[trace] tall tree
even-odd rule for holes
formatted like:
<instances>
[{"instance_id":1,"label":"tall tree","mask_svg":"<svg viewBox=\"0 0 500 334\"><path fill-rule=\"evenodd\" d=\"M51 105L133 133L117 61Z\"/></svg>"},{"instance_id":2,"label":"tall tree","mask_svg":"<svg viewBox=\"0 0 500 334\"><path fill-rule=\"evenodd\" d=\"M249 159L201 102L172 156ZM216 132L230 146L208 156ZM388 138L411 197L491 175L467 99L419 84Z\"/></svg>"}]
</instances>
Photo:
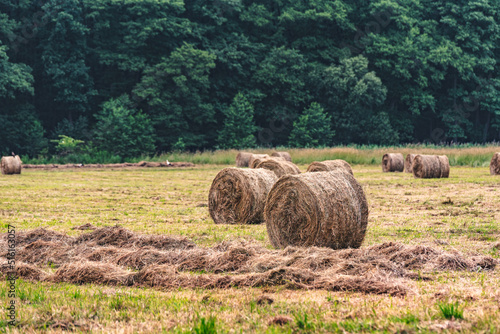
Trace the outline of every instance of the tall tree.
<instances>
[{"instance_id":1,"label":"tall tree","mask_svg":"<svg viewBox=\"0 0 500 334\"><path fill-rule=\"evenodd\" d=\"M87 44L87 37L89 30L84 24L82 2L77 0L49 0L43 7L49 19L47 27L47 38L43 45L42 59L46 74L51 84L45 92L51 96L55 103L50 106L53 119L61 119L65 116L70 120L89 111L92 103L91 99L96 93L94 89L94 83L89 73L90 69L86 62L86 57L88 53ZM58 113L59 117L53 114Z\"/></svg>"},{"instance_id":2,"label":"tall tree","mask_svg":"<svg viewBox=\"0 0 500 334\"><path fill-rule=\"evenodd\" d=\"M253 147L256 143L255 133L257 128L256 127L253 120L254 110L252 104L247 100L243 94L239 93L235 97L232 104L224 112L225 118L223 128L219 131L218 142L218 146L222 148L233 148L237 149Z\"/></svg>"},{"instance_id":3,"label":"tall tree","mask_svg":"<svg viewBox=\"0 0 500 334\"><path fill-rule=\"evenodd\" d=\"M331 130L331 117L327 115L321 105L315 102L313 102L293 124L293 129L290 135L289 141L289 145L293 147L312 148L320 146L331 146L333 137L335 132Z\"/></svg>"},{"instance_id":4,"label":"tall tree","mask_svg":"<svg viewBox=\"0 0 500 334\"><path fill-rule=\"evenodd\" d=\"M202 149L215 142L216 136L214 117L214 106L210 103L209 88L209 73L215 66L215 56L206 51L199 50L189 43L184 45L172 52L168 58L163 58L161 62L146 69L141 81L134 89L133 100L144 106L150 115L156 130L158 139L157 143L159 150L168 150L174 148L177 143L188 149Z\"/></svg>"},{"instance_id":5,"label":"tall tree","mask_svg":"<svg viewBox=\"0 0 500 334\"><path fill-rule=\"evenodd\" d=\"M372 118L377 116L378 109L385 101L387 90L375 73L368 70L368 61L363 55L351 58L345 58L340 61L340 65L336 66L331 66L317 70L315 74L319 83L320 90L319 92L325 104L327 112L332 116L333 128L336 133L335 141L342 143L362 143L370 137L368 129L372 122Z\"/></svg>"}]
</instances>

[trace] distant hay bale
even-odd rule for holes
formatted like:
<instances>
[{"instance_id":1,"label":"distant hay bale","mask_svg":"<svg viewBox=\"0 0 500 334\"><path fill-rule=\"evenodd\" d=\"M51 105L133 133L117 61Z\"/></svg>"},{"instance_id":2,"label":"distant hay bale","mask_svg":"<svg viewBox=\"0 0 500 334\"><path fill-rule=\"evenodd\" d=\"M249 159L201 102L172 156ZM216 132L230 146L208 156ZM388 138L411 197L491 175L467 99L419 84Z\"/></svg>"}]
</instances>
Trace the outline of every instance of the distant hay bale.
<instances>
[{"instance_id":1,"label":"distant hay bale","mask_svg":"<svg viewBox=\"0 0 500 334\"><path fill-rule=\"evenodd\" d=\"M368 204L362 188L352 175L342 169L331 172L318 172L284 176L273 186L267 198L264 213L268 234L272 245L277 248L284 248L291 245L305 247L313 246L328 247L333 249L354 248L360 248L365 235L368 219Z\"/></svg>"},{"instance_id":2,"label":"distant hay bale","mask_svg":"<svg viewBox=\"0 0 500 334\"><path fill-rule=\"evenodd\" d=\"M447 156L427 155L415 155L412 166L414 178L448 178L450 170L449 161Z\"/></svg>"},{"instance_id":3,"label":"distant hay bale","mask_svg":"<svg viewBox=\"0 0 500 334\"><path fill-rule=\"evenodd\" d=\"M382 166L383 172L403 172L404 170L404 158L403 154L399 153L388 153L383 156L382 162Z\"/></svg>"},{"instance_id":4,"label":"distant hay bale","mask_svg":"<svg viewBox=\"0 0 500 334\"><path fill-rule=\"evenodd\" d=\"M490 163L490 174L493 175L500 175L500 153L495 153Z\"/></svg>"},{"instance_id":5,"label":"distant hay bale","mask_svg":"<svg viewBox=\"0 0 500 334\"><path fill-rule=\"evenodd\" d=\"M446 155L445 155L438 156L438 158L440 163L440 167L441 171L440 178L448 178L449 176L450 170L450 166L448 157Z\"/></svg>"},{"instance_id":6,"label":"distant hay bale","mask_svg":"<svg viewBox=\"0 0 500 334\"><path fill-rule=\"evenodd\" d=\"M22 162L18 155L14 156L16 157L9 156L5 156L1 158L0 163L1 173L7 175L17 174L21 174L22 166Z\"/></svg>"},{"instance_id":7,"label":"distant hay bale","mask_svg":"<svg viewBox=\"0 0 500 334\"><path fill-rule=\"evenodd\" d=\"M270 156L266 157L261 158L261 157L253 159L249 165L250 168L259 168L257 167L261 162L269 160L282 161L286 161L284 158L280 157L268 157Z\"/></svg>"},{"instance_id":8,"label":"distant hay bale","mask_svg":"<svg viewBox=\"0 0 500 334\"><path fill-rule=\"evenodd\" d=\"M257 165L264 160L270 158L269 155L265 154L252 154L252 156L250 157L248 166L251 168L256 168Z\"/></svg>"},{"instance_id":9,"label":"distant hay bale","mask_svg":"<svg viewBox=\"0 0 500 334\"><path fill-rule=\"evenodd\" d=\"M250 165L249 163L249 167L253 169L257 168L258 165L262 162L268 160L268 158L256 158L258 159L253 159L251 163Z\"/></svg>"},{"instance_id":10,"label":"distant hay bale","mask_svg":"<svg viewBox=\"0 0 500 334\"><path fill-rule=\"evenodd\" d=\"M209 212L212 218L216 224L250 224L263 222L263 212L266 198L274 183L279 179L272 171L264 169L251 169L225 168L217 174L210 189L208 202Z\"/></svg>"},{"instance_id":11,"label":"distant hay bale","mask_svg":"<svg viewBox=\"0 0 500 334\"><path fill-rule=\"evenodd\" d=\"M278 178L279 178L285 175L295 175L300 174L300 169L296 165L289 161L272 159L264 160L257 165L256 168L261 168L269 170L275 173Z\"/></svg>"},{"instance_id":12,"label":"distant hay bale","mask_svg":"<svg viewBox=\"0 0 500 334\"><path fill-rule=\"evenodd\" d=\"M292 162L292 160L291 155L287 152L274 152L270 155L273 157L280 157L286 160L287 161Z\"/></svg>"},{"instance_id":13,"label":"distant hay bale","mask_svg":"<svg viewBox=\"0 0 500 334\"><path fill-rule=\"evenodd\" d=\"M404 164L405 170L405 172L410 173L414 172L413 171L412 166L414 158L417 155L413 154L408 154L406 157Z\"/></svg>"},{"instance_id":14,"label":"distant hay bale","mask_svg":"<svg viewBox=\"0 0 500 334\"><path fill-rule=\"evenodd\" d=\"M244 152L239 152L237 156L236 157L236 166L239 167L249 167L249 161L253 154L252 153Z\"/></svg>"},{"instance_id":15,"label":"distant hay bale","mask_svg":"<svg viewBox=\"0 0 500 334\"><path fill-rule=\"evenodd\" d=\"M335 171L340 169L346 171L352 175L353 175L353 172L351 167L350 164L343 160L339 159L335 160L330 160L319 162L315 162L311 163L307 170L307 172L318 172Z\"/></svg>"}]
</instances>

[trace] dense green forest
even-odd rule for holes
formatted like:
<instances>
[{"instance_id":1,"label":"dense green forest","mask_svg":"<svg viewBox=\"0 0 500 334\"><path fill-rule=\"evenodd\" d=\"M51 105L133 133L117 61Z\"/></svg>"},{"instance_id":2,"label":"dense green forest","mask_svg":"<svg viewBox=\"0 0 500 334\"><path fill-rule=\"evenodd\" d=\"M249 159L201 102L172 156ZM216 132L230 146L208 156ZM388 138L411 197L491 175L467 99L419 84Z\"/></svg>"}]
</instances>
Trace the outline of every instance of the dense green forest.
<instances>
[{"instance_id":1,"label":"dense green forest","mask_svg":"<svg viewBox=\"0 0 500 334\"><path fill-rule=\"evenodd\" d=\"M390 145L423 142L437 143L468 142L480 143L500 140L500 84L498 63L500 59L500 0L465 0L449 1L427 0L255 0L0 0L0 151L5 155L12 151L29 156L66 154L75 150L102 152L124 157L178 150L199 150L225 148L285 146L300 147L364 144Z\"/></svg>"}]
</instances>

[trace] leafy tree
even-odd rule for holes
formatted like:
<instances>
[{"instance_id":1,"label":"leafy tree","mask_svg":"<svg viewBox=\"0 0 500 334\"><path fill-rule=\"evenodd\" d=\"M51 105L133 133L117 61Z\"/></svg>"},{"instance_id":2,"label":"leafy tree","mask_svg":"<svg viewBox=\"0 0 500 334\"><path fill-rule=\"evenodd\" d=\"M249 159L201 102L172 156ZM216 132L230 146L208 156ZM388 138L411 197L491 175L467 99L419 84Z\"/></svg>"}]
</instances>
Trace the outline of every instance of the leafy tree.
<instances>
[{"instance_id":1,"label":"leafy tree","mask_svg":"<svg viewBox=\"0 0 500 334\"><path fill-rule=\"evenodd\" d=\"M63 119L61 122L60 121L52 132L52 138L56 138L62 135L67 135L73 138L81 140L89 140L91 137L91 131L90 131L88 118L84 116L81 116L71 122L69 119Z\"/></svg>"},{"instance_id":2,"label":"leafy tree","mask_svg":"<svg viewBox=\"0 0 500 334\"><path fill-rule=\"evenodd\" d=\"M0 152L3 154L9 154L13 151L18 154L34 156L39 153L47 147L47 141L44 137L44 129L33 107L28 101L34 93L33 84L33 78L30 67L24 64L13 63L7 55L8 48L0 42L0 122L1 126L0 137Z\"/></svg>"},{"instance_id":3,"label":"leafy tree","mask_svg":"<svg viewBox=\"0 0 500 334\"><path fill-rule=\"evenodd\" d=\"M366 131L366 126L370 124L372 117L376 114L377 110L385 101L387 90L375 73L368 70L368 60L362 56L342 59L339 66L331 66L317 71L316 75L318 79L320 88L321 95L325 102L328 114L332 116L333 124L338 142L346 143L350 143L354 142L359 143L364 142L362 136Z\"/></svg>"},{"instance_id":4,"label":"leafy tree","mask_svg":"<svg viewBox=\"0 0 500 334\"><path fill-rule=\"evenodd\" d=\"M89 30L84 23L82 2L77 0L70 0L64 1L50 0L43 6L49 21L46 27L48 36L43 45L42 59L46 74L51 82L51 89L46 91L57 103L52 104L52 112L67 113L68 120L72 121L73 117L89 111L91 107L91 99L96 93L94 89L94 83L89 73L90 69L86 62L86 57L88 53L87 42L87 37Z\"/></svg>"},{"instance_id":5,"label":"leafy tree","mask_svg":"<svg viewBox=\"0 0 500 334\"><path fill-rule=\"evenodd\" d=\"M2 131L0 131L0 150L2 154L6 155L11 153L12 151L20 155L36 156L46 150L48 142L44 137L44 129L35 112L30 104L21 104L16 106L15 112L10 112L6 114L0 113L0 124L2 124Z\"/></svg>"},{"instance_id":6,"label":"leafy tree","mask_svg":"<svg viewBox=\"0 0 500 334\"><path fill-rule=\"evenodd\" d=\"M33 83L33 78L30 67L24 64L12 63L6 53L8 48L6 46L2 46L0 40L0 101L3 99L13 99L20 94L25 94L30 95L34 94Z\"/></svg>"},{"instance_id":7,"label":"leafy tree","mask_svg":"<svg viewBox=\"0 0 500 334\"><path fill-rule=\"evenodd\" d=\"M225 116L226 116L222 130L219 131L218 142L219 147L224 148L234 148L238 149L251 147L255 146L256 142L254 134L257 128L254 124L253 118L254 110L252 104L247 100L243 94L238 93L235 97L231 106L224 111Z\"/></svg>"},{"instance_id":8,"label":"leafy tree","mask_svg":"<svg viewBox=\"0 0 500 334\"><path fill-rule=\"evenodd\" d=\"M214 119L215 113L214 106L210 102L210 97L208 93L210 85L209 76L210 71L215 67L215 56L206 51L198 50L193 45L185 44L159 63L145 70L142 80L134 89L134 100L138 101L143 105L150 115L158 137L157 147L161 150L170 150L181 138L187 149L200 149L208 146L209 140L215 140L215 124Z\"/></svg>"},{"instance_id":9,"label":"leafy tree","mask_svg":"<svg viewBox=\"0 0 500 334\"><path fill-rule=\"evenodd\" d=\"M395 145L399 143L399 134L393 127L390 121L388 113L384 112L380 112L375 115L367 122L365 127L364 136L361 137L364 143L370 144L383 145Z\"/></svg>"},{"instance_id":10,"label":"leafy tree","mask_svg":"<svg viewBox=\"0 0 500 334\"><path fill-rule=\"evenodd\" d=\"M257 124L266 129L271 123L273 127L280 128L280 131L274 131L273 138L274 137L273 145L285 145L291 130L291 122L296 119L298 115L307 105L312 97L309 87L309 83L311 67L307 62L307 60L298 50L279 47L271 50L258 66L253 77L253 84L260 94L254 103L256 108ZM272 123L279 123L279 125L275 125Z\"/></svg>"},{"instance_id":11,"label":"leafy tree","mask_svg":"<svg viewBox=\"0 0 500 334\"><path fill-rule=\"evenodd\" d=\"M331 118L325 112L321 105L315 102L314 101L293 124L293 129L290 135L289 141L289 145L293 147L300 147L309 148L321 146L328 146L332 144L332 139L335 133L335 132L331 130Z\"/></svg>"},{"instance_id":12,"label":"leafy tree","mask_svg":"<svg viewBox=\"0 0 500 334\"><path fill-rule=\"evenodd\" d=\"M121 101L124 94L130 96L126 108L133 115L142 110L155 130L155 149L159 151L211 149L223 145L220 135L231 132L226 123L236 95L241 93L254 109L253 121L261 130L258 134L259 145L286 145L291 137L292 125L313 101L319 103L330 118L335 143L388 144L433 140L437 142L466 141L480 142L500 140L500 1L488 0L459 0L455 1L415 0L302 1L296 0L216 0L208 6L206 0L78 0L10 1L0 0L0 120L10 128L0 136L0 149L14 148L35 154L48 150L44 134L49 132L51 140L62 134L91 143L89 129L95 129L104 102ZM16 129L23 129L29 136L21 138Z\"/></svg>"},{"instance_id":13,"label":"leafy tree","mask_svg":"<svg viewBox=\"0 0 500 334\"><path fill-rule=\"evenodd\" d=\"M154 130L147 115L139 111L134 110L131 102L127 94L115 99L106 102L96 116L97 121L94 131L94 139L99 149L103 150L122 157L135 157L154 152Z\"/></svg>"}]
</instances>

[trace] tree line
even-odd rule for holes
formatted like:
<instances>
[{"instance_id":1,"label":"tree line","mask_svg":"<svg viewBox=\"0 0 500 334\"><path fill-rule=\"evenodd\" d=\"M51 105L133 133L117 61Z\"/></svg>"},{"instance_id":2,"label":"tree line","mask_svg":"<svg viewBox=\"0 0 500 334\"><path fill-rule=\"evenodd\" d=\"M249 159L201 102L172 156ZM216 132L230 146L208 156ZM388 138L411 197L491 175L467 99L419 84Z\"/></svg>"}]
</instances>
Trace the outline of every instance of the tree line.
<instances>
[{"instance_id":1,"label":"tree line","mask_svg":"<svg viewBox=\"0 0 500 334\"><path fill-rule=\"evenodd\" d=\"M197 150L267 146L318 147L352 143L386 145L420 142L446 143L455 142L488 142L500 140L500 87L498 62L500 58L500 2L495 0L356 0L307 1L291 0L0 0L0 150L4 155L14 151L30 156L64 153L68 142L92 152L100 151L124 157L178 150Z\"/></svg>"}]
</instances>

